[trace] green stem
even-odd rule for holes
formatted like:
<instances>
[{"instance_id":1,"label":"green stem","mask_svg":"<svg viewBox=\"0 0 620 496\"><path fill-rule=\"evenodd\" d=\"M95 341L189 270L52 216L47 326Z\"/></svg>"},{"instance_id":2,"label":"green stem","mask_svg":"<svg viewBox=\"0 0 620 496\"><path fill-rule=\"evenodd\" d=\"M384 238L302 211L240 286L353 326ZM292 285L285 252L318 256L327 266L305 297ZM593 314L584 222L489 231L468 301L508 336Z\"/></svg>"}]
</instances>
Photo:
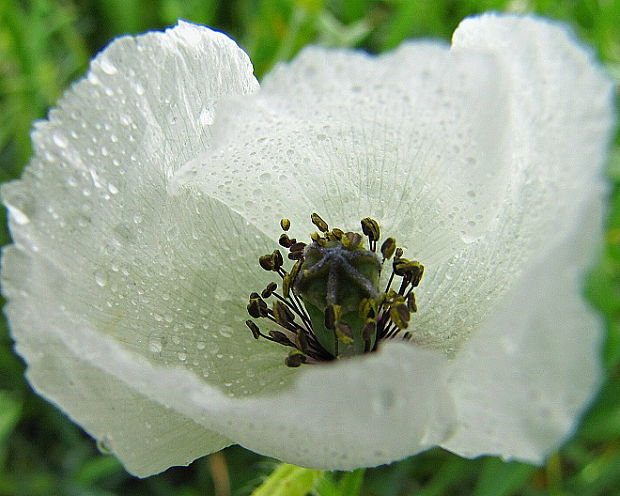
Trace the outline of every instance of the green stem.
<instances>
[{"instance_id":1,"label":"green stem","mask_svg":"<svg viewBox=\"0 0 620 496\"><path fill-rule=\"evenodd\" d=\"M312 491L324 475L323 471L308 469L287 464L281 463L268 477L252 494L252 496L305 496Z\"/></svg>"}]
</instances>

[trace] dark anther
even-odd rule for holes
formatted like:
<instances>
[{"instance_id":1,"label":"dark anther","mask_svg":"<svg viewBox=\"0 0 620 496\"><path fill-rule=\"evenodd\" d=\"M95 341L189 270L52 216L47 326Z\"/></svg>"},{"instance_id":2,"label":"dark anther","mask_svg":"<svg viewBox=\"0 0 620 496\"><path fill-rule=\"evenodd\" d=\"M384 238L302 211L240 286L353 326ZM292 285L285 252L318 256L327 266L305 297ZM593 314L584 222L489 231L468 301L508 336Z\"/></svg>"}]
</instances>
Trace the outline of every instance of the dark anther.
<instances>
[{"instance_id":1,"label":"dark anther","mask_svg":"<svg viewBox=\"0 0 620 496\"><path fill-rule=\"evenodd\" d=\"M416 261L411 261L407 259L402 258L398 258L394 260L393 267L396 275L407 278L408 281L413 281L417 278L419 283L418 274L422 271L420 263ZM421 274L419 277L421 278Z\"/></svg>"},{"instance_id":2,"label":"dark anther","mask_svg":"<svg viewBox=\"0 0 620 496\"><path fill-rule=\"evenodd\" d=\"M287 337L287 335L282 332L278 331L269 331L269 336L276 342L282 345L286 346L295 347L294 343Z\"/></svg>"},{"instance_id":3,"label":"dark anther","mask_svg":"<svg viewBox=\"0 0 620 496\"><path fill-rule=\"evenodd\" d=\"M411 284L414 288L418 286L420 282L424 272L424 266L420 265L419 264L417 270L413 272L411 280Z\"/></svg>"},{"instance_id":4,"label":"dark anther","mask_svg":"<svg viewBox=\"0 0 620 496\"><path fill-rule=\"evenodd\" d=\"M340 240L344 234L344 231L340 230L342 229L334 228L331 232L332 236L337 240Z\"/></svg>"},{"instance_id":5,"label":"dark anther","mask_svg":"<svg viewBox=\"0 0 620 496\"><path fill-rule=\"evenodd\" d=\"M314 213L311 216L312 223L322 232L327 232L329 229L328 225L318 214Z\"/></svg>"},{"instance_id":6,"label":"dark anther","mask_svg":"<svg viewBox=\"0 0 620 496\"><path fill-rule=\"evenodd\" d=\"M306 362L306 357L304 354L297 352L292 352L285 360L285 364L289 367L299 367L301 364Z\"/></svg>"},{"instance_id":7,"label":"dark anther","mask_svg":"<svg viewBox=\"0 0 620 496\"><path fill-rule=\"evenodd\" d=\"M306 244L302 242L296 242L291 245L289 249L290 253L288 254L288 258L292 260L300 260L303 258L304 250L306 246Z\"/></svg>"},{"instance_id":8,"label":"dark anther","mask_svg":"<svg viewBox=\"0 0 620 496\"><path fill-rule=\"evenodd\" d=\"M271 255L264 255L260 257L259 258L259 263L262 268L267 271L271 271L274 270L273 260Z\"/></svg>"},{"instance_id":9,"label":"dark anther","mask_svg":"<svg viewBox=\"0 0 620 496\"><path fill-rule=\"evenodd\" d=\"M308 339L307 335L303 332L298 332L296 339L297 348L301 350L302 352L307 354L308 353L310 348L309 347Z\"/></svg>"},{"instance_id":10,"label":"dark anther","mask_svg":"<svg viewBox=\"0 0 620 496\"><path fill-rule=\"evenodd\" d=\"M283 258L281 252L278 250L274 250L274 252L272 253L274 268L273 270L277 271L282 267L283 263Z\"/></svg>"},{"instance_id":11,"label":"dark anther","mask_svg":"<svg viewBox=\"0 0 620 496\"><path fill-rule=\"evenodd\" d=\"M270 254L259 257L259 263L261 267L265 270L270 271L277 271L281 268L283 264L283 260L282 255L279 250L275 250Z\"/></svg>"},{"instance_id":12,"label":"dark anther","mask_svg":"<svg viewBox=\"0 0 620 496\"><path fill-rule=\"evenodd\" d=\"M287 328L293 323L294 319L294 315L288 307L283 303L279 300L275 300L273 304L272 309L274 317L277 323L281 326Z\"/></svg>"},{"instance_id":13,"label":"dark anther","mask_svg":"<svg viewBox=\"0 0 620 496\"><path fill-rule=\"evenodd\" d=\"M363 238L359 233L348 232L344 234L341 240L343 245L347 249L354 249L358 247L361 243Z\"/></svg>"},{"instance_id":14,"label":"dark anther","mask_svg":"<svg viewBox=\"0 0 620 496\"><path fill-rule=\"evenodd\" d=\"M260 300L256 299L251 299L246 308L247 308L248 313L251 317L256 318L260 318L262 315L260 307Z\"/></svg>"},{"instance_id":15,"label":"dark anther","mask_svg":"<svg viewBox=\"0 0 620 496\"><path fill-rule=\"evenodd\" d=\"M390 316L392 320L396 325L400 329L405 329L408 327L408 323L410 319L410 313L406 303L396 303L391 307L390 312Z\"/></svg>"},{"instance_id":16,"label":"dark anther","mask_svg":"<svg viewBox=\"0 0 620 496\"><path fill-rule=\"evenodd\" d=\"M306 243L301 242L297 242L293 244L289 248L291 252L303 252L304 248L306 247Z\"/></svg>"},{"instance_id":17,"label":"dark anther","mask_svg":"<svg viewBox=\"0 0 620 496\"><path fill-rule=\"evenodd\" d=\"M254 338L257 339L260 337L260 331L257 325L251 320L246 320L246 324L251 331Z\"/></svg>"},{"instance_id":18,"label":"dark anther","mask_svg":"<svg viewBox=\"0 0 620 496\"><path fill-rule=\"evenodd\" d=\"M277 284L273 282L272 282L267 285L267 287L262 291L261 296L263 298L269 298L277 288Z\"/></svg>"},{"instance_id":19,"label":"dark anther","mask_svg":"<svg viewBox=\"0 0 620 496\"><path fill-rule=\"evenodd\" d=\"M383 243L381 247L381 251L384 260L389 259L394 255L396 248L396 242L395 238L391 237L386 239Z\"/></svg>"},{"instance_id":20,"label":"dark anther","mask_svg":"<svg viewBox=\"0 0 620 496\"><path fill-rule=\"evenodd\" d=\"M395 257L397 258L401 258L403 254L403 249L401 248L397 248L395 252Z\"/></svg>"},{"instance_id":21,"label":"dark anther","mask_svg":"<svg viewBox=\"0 0 620 496\"><path fill-rule=\"evenodd\" d=\"M279 239L279 244L285 248L290 248L293 243L292 239L286 234L282 234Z\"/></svg>"},{"instance_id":22,"label":"dark anther","mask_svg":"<svg viewBox=\"0 0 620 496\"><path fill-rule=\"evenodd\" d=\"M288 254L288 258L291 260L301 260L303 257L303 251L299 251L301 252L291 252Z\"/></svg>"},{"instance_id":23,"label":"dark anther","mask_svg":"<svg viewBox=\"0 0 620 496\"><path fill-rule=\"evenodd\" d=\"M264 317L264 316L268 315L268 307L265 301L256 293L252 293L250 296L249 302L247 306L247 310L250 315L254 318Z\"/></svg>"},{"instance_id":24,"label":"dark anther","mask_svg":"<svg viewBox=\"0 0 620 496\"><path fill-rule=\"evenodd\" d=\"M288 219L281 219L280 224L281 228L285 231L288 231L290 227L290 220Z\"/></svg>"},{"instance_id":25,"label":"dark anther","mask_svg":"<svg viewBox=\"0 0 620 496\"><path fill-rule=\"evenodd\" d=\"M417 307L414 294L412 290L407 297L407 306L409 310L409 311L414 313L417 312Z\"/></svg>"},{"instance_id":26,"label":"dark anther","mask_svg":"<svg viewBox=\"0 0 620 496\"><path fill-rule=\"evenodd\" d=\"M376 221L368 217L361 220L361 224L363 233L368 237L371 242L376 242L380 237L380 229L379 225Z\"/></svg>"}]
</instances>

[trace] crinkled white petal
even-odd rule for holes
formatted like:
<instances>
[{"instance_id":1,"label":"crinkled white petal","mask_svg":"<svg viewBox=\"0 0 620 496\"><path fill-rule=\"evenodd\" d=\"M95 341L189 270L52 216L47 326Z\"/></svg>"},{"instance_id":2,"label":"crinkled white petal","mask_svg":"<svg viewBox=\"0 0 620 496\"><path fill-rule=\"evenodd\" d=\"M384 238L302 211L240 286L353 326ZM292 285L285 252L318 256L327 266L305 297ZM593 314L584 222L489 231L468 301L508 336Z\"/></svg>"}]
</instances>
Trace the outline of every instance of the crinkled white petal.
<instances>
[{"instance_id":1,"label":"crinkled white petal","mask_svg":"<svg viewBox=\"0 0 620 496\"><path fill-rule=\"evenodd\" d=\"M237 396L203 380L189 369L178 367L163 367L130 351L119 342L85 327L74 328L69 336L61 326L50 325L48 331L53 336L59 336L71 353L83 358L101 373L126 383L168 411L172 411L255 451L307 467L346 470L385 463L432 447L448 439L455 424L455 408L446 388L447 357L401 343L383 347L381 352L354 360L317 367L300 375L293 387L282 387L280 392L253 396ZM407 382L410 395L402 395L401 386Z\"/></svg>"},{"instance_id":2,"label":"crinkled white petal","mask_svg":"<svg viewBox=\"0 0 620 496\"><path fill-rule=\"evenodd\" d=\"M570 33L558 26L516 17L499 24L493 16L463 22L454 35L455 50L486 50L490 38L495 39L494 50L505 55L504 69L512 76L512 114L517 138L512 156L516 164L524 164L524 185L513 189L526 207L520 216L517 209L509 209L517 222L520 245L528 254L513 261L521 265L510 290L494 307L479 330L454 361L451 382L458 409L459 425L455 435L443 446L465 456L476 456L484 453L538 463L573 430L580 414L594 393L600 379L599 348L602 324L581 296L585 268L593 262L602 237L602 206L605 191L601 171L613 123L612 84L592 67L591 55L576 49ZM517 51L514 46L523 39L531 39L529 50ZM499 239L507 244L515 236L507 233ZM532 78L532 73L543 74L543 78Z\"/></svg>"},{"instance_id":3,"label":"crinkled white petal","mask_svg":"<svg viewBox=\"0 0 620 496\"><path fill-rule=\"evenodd\" d=\"M134 390L131 385L94 366L88 355L94 352L88 348L72 349L67 343L67 336L49 331L57 326L63 329L69 329L67 318L60 318L54 310L24 313L19 305L11 304L6 311L9 321L18 323L20 331L17 351L28 360L28 379L37 391L64 410L94 437L100 440L102 447L115 453L131 473L142 477L160 472L173 465L186 465L209 451L215 451L232 443L228 439L207 429L178 412L146 398L143 392ZM5 285L9 287L8 296L14 301L32 293L32 288L41 284L41 270L19 251L11 247L4 251L3 257ZM75 316L69 322L79 329L89 329L90 325L87 318Z\"/></svg>"},{"instance_id":4,"label":"crinkled white petal","mask_svg":"<svg viewBox=\"0 0 620 496\"><path fill-rule=\"evenodd\" d=\"M576 220L573 231L549 246L541 247L539 256L529 265L519 283L508 292L490 317L450 365L450 385L456 402L459 425L454 436L442 446L464 456L488 454L538 463L573 431L582 411L596 391L601 378L599 359L602 323L581 297L584 268L590 263L602 236L602 194L597 194Z\"/></svg>"},{"instance_id":5,"label":"crinkled white petal","mask_svg":"<svg viewBox=\"0 0 620 496\"><path fill-rule=\"evenodd\" d=\"M482 365L466 368L477 341L450 360L445 352L455 351L470 333L482 327L490 347L499 346L512 328L504 309L509 295L517 297L530 267L539 264L540 246L556 247L583 223L587 198L600 196L599 173L610 125L609 86L588 57L559 27L531 18L487 17L467 21L456 34L454 49L432 43L412 43L379 58L346 51L306 50L294 63L278 68L256 95L228 98L257 90L246 56L226 37L185 23L169 32L119 40L94 61L88 80L78 83L34 135L36 154L22 181L3 187L3 199L9 208L17 255L5 256L3 274L12 330L37 386L97 436L109 433L109 410L91 414L79 404L80 395L45 382L45 363L32 335L49 333L49 341L65 346L82 384L91 384L86 376L100 370L101 379L137 398L135 409L162 409L179 425L191 418L205 442L205 453L231 441L290 462L319 468L346 469L389 462L439 443L470 455L486 451L537 460L566 430L594 380L596 330L585 306L571 306L591 333L577 346L569 341L557 356L580 356L587 364L568 363L571 374L587 369L591 375L546 423L522 423L542 429L541 442L524 442L512 452L494 443L494 432L469 451L462 446L479 433L468 419L477 414L476 397L459 386L454 374L475 378ZM338 227L355 228L360 217L373 216L428 268L419 294L418 341L443 353L405 344L387 346L373 355L328 366L289 370L282 366L283 350L263 341L254 342L243 324L246 294L263 288L269 278L256 267L256 256L272 250L279 217L291 217L298 239L311 229L307 217L314 210ZM174 446L135 471L141 474L195 457L194 443L186 448ZM566 381L553 382L550 372L531 390L555 386L561 399ZM498 414L491 418L498 430L515 419ZM490 360L489 374L505 378L500 362ZM577 273L571 273L569 293L576 302ZM553 314L542 310L537 322L553 325ZM518 364L541 364L535 349L522 348L536 357ZM18 263L27 267L31 285L18 272ZM498 394L497 412L511 411ZM28 314L40 313L34 328ZM117 449L127 465L132 457Z\"/></svg>"},{"instance_id":6,"label":"crinkled white petal","mask_svg":"<svg viewBox=\"0 0 620 496\"><path fill-rule=\"evenodd\" d=\"M17 348L29 365L29 376L40 393L49 397L97 437L104 437L130 470L145 476L174 464L184 464L199 455L220 449L228 440L193 425L191 420L139 397L144 394L130 384L114 384L108 374L97 374L87 356L67 356L67 370L60 376L58 362L65 360L62 344L79 328L111 336L132 352L162 364L183 365L203 378L233 389L239 394L271 387L257 372L268 373L270 359L278 366L270 381L280 382L281 353L254 341L243 327L244 296L250 284L266 284L252 273L256 254L270 245L217 201L167 193L169 178L183 162L211 146L211 123L219 101L228 95L250 93L258 88L248 57L225 35L183 22L168 32L117 40L93 61L87 78L77 83L51 113L48 121L38 123L33 138L36 154L21 180L3 186L2 197L9 210L15 251L3 257L3 291L9 302L7 311ZM179 441L161 449L161 440L170 439L169 429L186 425L193 434L178 433ZM88 388L105 390L98 403L88 404ZM122 407L113 403L116 389L127 398ZM47 340L52 326L63 332ZM141 432L147 440L135 447Z\"/></svg>"}]
</instances>

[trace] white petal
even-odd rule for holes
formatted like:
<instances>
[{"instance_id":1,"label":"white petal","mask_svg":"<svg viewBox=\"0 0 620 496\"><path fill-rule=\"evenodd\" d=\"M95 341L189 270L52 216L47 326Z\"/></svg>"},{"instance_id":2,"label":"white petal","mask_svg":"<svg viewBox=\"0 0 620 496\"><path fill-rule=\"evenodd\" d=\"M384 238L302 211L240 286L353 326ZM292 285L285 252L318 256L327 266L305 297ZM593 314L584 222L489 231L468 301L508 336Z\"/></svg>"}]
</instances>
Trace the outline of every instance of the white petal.
<instances>
[{"instance_id":1,"label":"white petal","mask_svg":"<svg viewBox=\"0 0 620 496\"><path fill-rule=\"evenodd\" d=\"M148 474L221 448L227 441L192 424L188 419L143 399L135 388L110 382L109 375L97 376L88 357L68 356L67 372L62 374L57 364L64 356L63 347L78 327L113 337L133 352L160 363L186 366L207 380L227 385L239 393L249 387L240 380L261 382L252 391L269 386L255 371L268 371L272 359L281 371L281 351L255 342L243 327L245 295L265 282L253 272L256 258L268 243L220 203L185 195L170 196L167 191L171 174L190 158L211 145L210 118L222 97L254 91L257 87L248 58L227 36L183 22L165 33L152 33L139 37L118 39L94 60L87 78L77 83L51 113L49 121L39 123L33 135L36 154L21 180L2 186L3 201L8 205L15 250L3 259L3 291L7 296L12 335L31 368L29 373L39 392L53 400L96 436L107 435L119 456L135 473ZM170 430L187 424L196 440L150 451ZM147 435L137 422L152 424L151 441L140 447L129 446L136 439L125 433L130 430ZM89 387L110 389L101 399L109 408L83 404ZM113 413L114 390L126 397L126 427ZM232 357L245 357L250 346L255 355L243 360ZM242 335L239 339L229 339L234 332Z\"/></svg>"},{"instance_id":2,"label":"white petal","mask_svg":"<svg viewBox=\"0 0 620 496\"><path fill-rule=\"evenodd\" d=\"M455 409L446 390L446 358L440 354L401 344L388 345L380 352L356 360L344 361L321 367L307 367L293 387L282 387L279 393L246 398L238 397L206 383L188 369L162 367L130 352L116 341L86 328L78 328L68 337L60 327L51 325L48 332L55 337L60 335L71 354L79 357L106 374L128 384L137 391L165 407L169 415L174 411L255 451L303 466L333 470L345 470L386 463L429 448L447 439L452 432ZM402 384L407 384L408 395L402 395Z\"/></svg>"},{"instance_id":3,"label":"white petal","mask_svg":"<svg viewBox=\"0 0 620 496\"><path fill-rule=\"evenodd\" d=\"M601 379L599 359L602 324L581 297L583 269L591 260L602 234L601 215L602 207L600 195L586 212L578 218L573 233L542 249L539 259L532 263L517 285L507 295L483 327L460 353L451 368L451 386L457 405L459 428L454 437L442 446L464 456L474 457L483 454L491 454L510 459L539 463L573 431L581 413L596 391Z\"/></svg>"},{"instance_id":4,"label":"white petal","mask_svg":"<svg viewBox=\"0 0 620 496\"><path fill-rule=\"evenodd\" d=\"M81 425L107 449L111 450L122 460L128 471L140 477L157 473L173 465L187 465L196 458L210 451L216 451L232 443L220 435L210 431L175 411L145 398L144 394L93 365L85 356L87 350L81 349L76 354L66 344L65 339L52 332L43 332L56 325L67 327L66 320L55 323L60 319L52 312L30 312L26 316L14 302L7 309L9 320L21 324L17 350L28 362L28 380L38 392L67 412L73 420ZM36 282L23 276L34 268L19 250L9 246L3 255L5 285L9 288L7 294L13 302L25 297ZM73 324L87 328L88 322Z\"/></svg>"},{"instance_id":5,"label":"white petal","mask_svg":"<svg viewBox=\"0 0 620 496\"><path fill-rule=\"evenodd\" d=\"M525 18L511 18L500 24L492 15L464 22L453 38L460 49L494 50L505 55L505 70L512 75L514 120L523 124L513 156L516 164L525 164L526 181L519 194L524 210L511 209L520 234L527 242L520 245L531 252L526 259L521 258L517 281L489 316L480 331L458 357L453 372L453 388L459 410L460 428L445 447L467 456L489 453L538 463L572 431L577 417L593 393L600 378L598 359L601 325L581 298L583 268L591 264L602 233L602 204L604 195L601 172L613 122L611 83L595 70L590 56L576 46L562 27ZM509 232L501 235L507 244L513 239ZM533 78L531 74L542 74L542 78Z\"/></svg>"}]
</instances>

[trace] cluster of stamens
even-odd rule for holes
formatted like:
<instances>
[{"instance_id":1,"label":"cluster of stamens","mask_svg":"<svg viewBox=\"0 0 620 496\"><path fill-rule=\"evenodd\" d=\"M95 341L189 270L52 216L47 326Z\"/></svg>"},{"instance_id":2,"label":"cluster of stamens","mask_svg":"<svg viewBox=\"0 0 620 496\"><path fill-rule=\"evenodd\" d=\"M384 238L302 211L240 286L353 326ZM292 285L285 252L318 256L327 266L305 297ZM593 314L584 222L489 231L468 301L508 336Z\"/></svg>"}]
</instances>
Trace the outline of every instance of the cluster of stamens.
<instances>
[{"instance_id":1,"label":"cluster of stamens","mask_svg":"<svg viewBox=\"0 0 620 496\"><path fill-rule=\"evenodd\" d=\"M264 338L292 349L285 361L287 366L296 367L304 363L316 363L376 351L380 342L390 339L411 339L412 331L408 330L412 314L417 310L414 292L422 277L424 268L419 262L403 258L403 250L396 247L396 240L390 236L380 246L381 259L377 253L380 230L378 223L370 218L361 219L362 234L335 229L330 230L326 222L315 213L310 218L319 231L311 235L311 243L307 244L290 238L286 232L290 229L290 220L284 219L279 223L284 232L279 239L279 244L288 251L288 259L295 262L289 272L284 269L284 258L279 249L259 258L259 264L264 270L276 272L281 277L281 292L275 282L270 283L260 294L255 292L250 295L247 311L253 319L263 318L273 322L279 329L263 333L253 320L246 320L255 339ZM392 259L392 270L384 291L378 289L381 270L386 261ZM364 245L368 238L368 250Z\"/></svg>"}]
</instances>

